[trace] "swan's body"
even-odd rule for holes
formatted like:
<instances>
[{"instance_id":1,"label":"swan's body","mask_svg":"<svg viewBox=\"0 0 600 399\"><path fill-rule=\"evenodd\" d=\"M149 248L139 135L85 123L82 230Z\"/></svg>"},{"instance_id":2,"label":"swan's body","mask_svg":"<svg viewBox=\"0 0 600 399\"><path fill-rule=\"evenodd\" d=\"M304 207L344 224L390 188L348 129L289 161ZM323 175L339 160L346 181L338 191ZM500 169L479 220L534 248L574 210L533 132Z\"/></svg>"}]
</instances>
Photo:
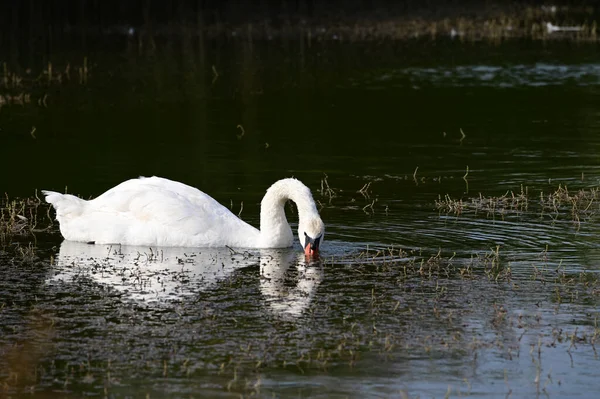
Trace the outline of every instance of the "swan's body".
<instances>
[{"instance_id":1,"label":"swan's body","mask_svg":"<svg viewBox=\"0 0 600 399\"><path fill-rule=\"evenodd\" d=\"M285 216L284 205L289 198L296 203L299 217L298 230L300 242L304 248L313 247L316 240L316 251L324 235L324 226L316 208L311 192L304 184L293 178L283 179L273 184L267 191L261 203L260 230L244 222L211 197L197 189L181 183L158 177L140 178L123 182L94 199L87 201L71 195L45 191L46 201L54 206L60 226L60 231L66 240L104 244L144 245L202 247L280 248L292 246L293 234Z\"/></svg>"}]
</instances>

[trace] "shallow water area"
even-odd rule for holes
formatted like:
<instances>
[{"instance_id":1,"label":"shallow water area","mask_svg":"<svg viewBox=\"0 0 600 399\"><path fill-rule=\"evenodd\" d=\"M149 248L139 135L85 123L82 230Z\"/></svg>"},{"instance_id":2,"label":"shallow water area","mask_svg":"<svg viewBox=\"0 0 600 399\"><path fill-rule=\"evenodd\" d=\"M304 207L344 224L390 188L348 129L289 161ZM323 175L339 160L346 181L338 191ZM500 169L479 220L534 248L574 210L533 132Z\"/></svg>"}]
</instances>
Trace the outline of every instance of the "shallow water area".
<instances>
[{"instance_id":1,"label":"shallow water area","mask_svg":"<svg viewBox=\"0 0 600 399\"><path fill-rule=\"evenodd\" d=\"M178 38L156 43L154 55L124 42L116 50L87 52L90 71L87 84L63 83L50 93L46 105L7 105L0 112L4 144L12 150L0 162L6 171L27 156L34 169L22 168L3 176L2 221L0 263L0 390L6 396L79 397L240 397L594 397L600 386L596 376L599 299L598 202L598 65L590 57L596 50L592 44L534 43L468 44L457 41L390 43L375 44L284 41L278 47L269 42L215 41L202 49ZM327 228L321 261L307 262L299 246L283 250L171 248L92 245L62 241L56 224L49 226L46 206L37 202L34 189L54 189L92 198L129 177L156 174L201 188L252 225L258 226L260 201L266 188L277 179L295 175L310 187ZM295 206L285 208L295 231Z\"/></svg>"},{"instance_id":2,"label":"shallow water area","mask_svg":"<svg viewBox=\"0 0 600 399\"><path fill-rule=\"evenodd\" d=\"M94 259L90 270L79 260L68 270L63 258L81 252L82 243L66 250L63 243L55 266L46 270L46 278L35 293L36 303L29 307L17 301L3 308L4 340L24 343L7 351L4 364L23 378L35 379L36 391L59 390L66 396L109 389L113 397L137 393L141 384L147 394L175 397L201 391L213 394L301 395L392 396L402 392L471 394L531 396L541 392L560 395L571 393L585 374L572 379L573 369L596 361L594 345L596 319L589 306L597 301L598 281L537 264L539 271L534 276L507 276L507 270L492 263L499 261L492 254L472 261L421 257L415 254L381 255L365 254L352 262L305 264L301 251L271 251L246 264L250 254L212 253L232 260L236 267L224 266L225 273L206 272L211 262L198 263L195 274L175 269L167 256L141 264L107 261L106 255ZM124 247L112 254L123 259L137 258L137 250ZM180 259L193 258L193 253L185 252ZM28 373L35 366L37 377ZM52 363L42 360L50 355Z\"/></svg>"}]
</instances>

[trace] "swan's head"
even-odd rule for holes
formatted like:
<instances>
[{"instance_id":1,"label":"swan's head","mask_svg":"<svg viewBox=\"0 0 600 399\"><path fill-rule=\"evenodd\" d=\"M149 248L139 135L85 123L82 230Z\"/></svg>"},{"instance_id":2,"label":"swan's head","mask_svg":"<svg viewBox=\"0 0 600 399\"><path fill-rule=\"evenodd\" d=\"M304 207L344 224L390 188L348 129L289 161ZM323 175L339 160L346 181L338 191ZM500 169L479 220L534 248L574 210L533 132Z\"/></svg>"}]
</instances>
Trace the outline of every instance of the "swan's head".
<instances>
[{"instance_id":1,"label":"swan's head","mask_svg":"<svg viewBox=\"0 0 600 399\"><path fill-rule=\"evenodd\" d=\"M320 217L317 216L309 219L300 221L298 227L298 235L304 251L307 256L315 257L319 255L319 251L324 239L324 224Z\"/></svg>"}]
</instances>

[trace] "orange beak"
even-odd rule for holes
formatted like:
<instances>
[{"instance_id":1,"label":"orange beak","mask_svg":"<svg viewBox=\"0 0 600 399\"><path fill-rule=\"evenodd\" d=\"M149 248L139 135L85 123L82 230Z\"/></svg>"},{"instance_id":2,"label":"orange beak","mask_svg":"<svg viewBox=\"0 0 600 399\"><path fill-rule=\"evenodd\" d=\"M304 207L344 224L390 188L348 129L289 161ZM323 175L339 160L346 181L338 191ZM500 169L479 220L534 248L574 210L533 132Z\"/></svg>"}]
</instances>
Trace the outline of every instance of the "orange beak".
<instances>
[{"instance_id":1,"label":"orange beak","mask_svg":"<svg viewBox=\"0 0 600 399\"><path fill-rule=\"evenodd\" d=\"M308 244L307 244L304 250L306 256L312 258L317 257L319 256L319 252L318 248L314 247L312 247L310 243Z\"/></svg>"},{"instance_id":2,"label":"orange beak","mask_svg":"<svg viewBox=\"0 0 600 399\"><path fill-rule=\"evenodd\" d=\"M322 235L314 239L310 238L305 232L305 244L304 251L306 256L308 257L315 258L319 256L319 248L322 236Z\"/></svg>"}]
</instances>

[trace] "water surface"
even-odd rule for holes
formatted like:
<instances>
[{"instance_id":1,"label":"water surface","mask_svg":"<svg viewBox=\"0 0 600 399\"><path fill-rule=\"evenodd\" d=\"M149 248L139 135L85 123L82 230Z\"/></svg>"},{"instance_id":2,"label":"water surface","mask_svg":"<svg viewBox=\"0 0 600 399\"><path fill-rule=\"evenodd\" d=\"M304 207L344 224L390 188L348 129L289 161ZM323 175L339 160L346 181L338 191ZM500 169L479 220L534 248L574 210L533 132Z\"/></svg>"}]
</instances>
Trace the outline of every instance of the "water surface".
<instances>
[{"instance_id":1,"label":"water surface","mask_svg":"<svg viewBox=\"0 0 600 399\"><path fill-rule=\"evenodd\" d=\"M92 197L130 177L157 174L201 188L251 224L258 225L261 194L274 180L295 175L311 188L328 229L321 262L306 264L298 247L283 251L263 251L109 247L64 243L56 229L37 235L35 255L22 262L14 242L0 252L0 378L7 394L17 396L33 391L43 396L79 397L83 395L187 397L191 396L330 397L534 397L592 397L600 387L595 374L598 301L597 199L589 191L598 186L598 93L600 64L595 63L595 47L582 45L510 43L495 46L448 41L371 44L317 43L248 43L240 39L198 47L183 40L159 44L153 55L124 43L110 51L89 51L89 80L30 85L31 103L4 105L0 111L4 172L0 189L12 197L33 196L36 189L52 189ZM586 189L590 197L574 207L568 200L549 208L549 197L561 186L573 194ZM483 206L482 199L524 193L528 206ZM446 196L470 205L458 214L435 204ZM84 54L53 61L57 71L69 62L82 66Z\"/></svg>"}]
</instances>

